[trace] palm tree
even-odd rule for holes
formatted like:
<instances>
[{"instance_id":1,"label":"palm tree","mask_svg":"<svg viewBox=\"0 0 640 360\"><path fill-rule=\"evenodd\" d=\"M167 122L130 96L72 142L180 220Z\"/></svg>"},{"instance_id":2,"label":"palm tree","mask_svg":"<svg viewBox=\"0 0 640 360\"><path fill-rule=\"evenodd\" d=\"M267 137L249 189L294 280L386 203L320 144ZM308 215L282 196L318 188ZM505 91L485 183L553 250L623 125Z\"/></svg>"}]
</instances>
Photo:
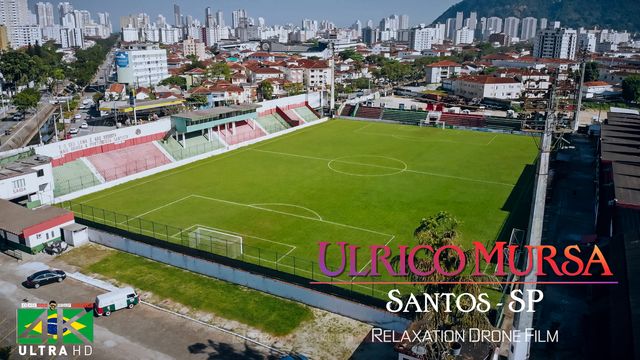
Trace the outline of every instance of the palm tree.
<instances>
[{"instance_id":1,"label":"palm tree","mask_svg":"<svg viewBox=\"0 0 640 360\"><path fill-rule=\"evenodd\" d=\"M446 302L440 300L438 311L432 311L421 313L416 313L416 317L408 330L423 331L436 329L443 330L458 330L471 328L492 329L491 324L485 313L478 311L462 312L455 306L451 306L451 312L445 312ZM483 287L477 282L492 281L496 279L487 276L483 277L473 276L464 273L454 276L447 276L435 271L427 276L421 276L410 272L406 277L408 281L429 283L422 286L422 291L427 294L444 293L452 293L457 294L468 293L477 299ZM458 245L457 242L459 221L450 214L443 211L422 220L414 232L414 237L419 245L430 245L434 250L449 245ZM427 352L426 358L439 360L448 357L449 344L443 341L435 341L408 346L421 345ZM448 252L441 255L439 262L444 271L453 274L460 264L460 258L452 252ZM416 268L423 272L428 272L434 265L434 254L426 252L420 259L416 258ZM472 251L466 250L465 257L468 261L466 268L474 268ZM397 267L400 260L398 255L391 261ZM465 307L471 305L461 301Z\"/></svg>"}]
</instances>

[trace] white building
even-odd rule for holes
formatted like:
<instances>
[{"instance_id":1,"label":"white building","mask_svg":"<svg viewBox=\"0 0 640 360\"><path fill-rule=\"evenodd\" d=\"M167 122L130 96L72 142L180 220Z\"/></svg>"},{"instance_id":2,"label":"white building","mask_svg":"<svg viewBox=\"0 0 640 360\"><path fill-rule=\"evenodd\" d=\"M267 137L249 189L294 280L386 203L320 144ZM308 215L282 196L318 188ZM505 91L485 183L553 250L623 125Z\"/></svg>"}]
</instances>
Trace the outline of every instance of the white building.
<instances>
[{"instance_id":1,"label":"white building","mask_svg":"<svg viewBox=\"0 0 640 360\"><path fill-rule=\"evenodd\" d=\"M45 3L41 2L35 3L35 11L37 19L37 24L42 27L52 26L55 25L54 19L54 15L53 4L49 2Z\"/></svg>"},{"instance_id":2,"label":"white building","mask_svg":"<svg viewBox=\"0 0 640 360\"><path fill-rule=\"evenodd\" d=\"M13 26L9 28L9 40L12 48L14 49L30 45L42 44L42 32L39 26L35 25L23 25L21 26Z\"/></svg>"},{"instance_id":3,"label":"white building","mask_svg":"<svg viewBox=\"0 0 640 360\"><path fill-rule=\"evenodd\" d=\"M581 50L585 50L589 52L595 52L596 50L597 41L596 34L589 32L583 32L578 34L577 41L577 49Z\"/></svg>"},{"instance_id":4,"label":"white building","mask_svg":"<svg viewBox=\"0 0 640 360\"><path fill-rule=\"evenodd\" d=\"M431 48L433 44L442 44L444 39L443 27L437 25L434 27L424 27L422 24L421 26L411 29L409 33L409 44L411 49L416 51L420 51L428 49L432 49Z\"/></svg>"},{"instance_id":5,"label":"white building","mask_svg":"<svg viewBox=\"0 0 640 360\"><path fill-rule=\"evenodd\" d=\"M447 79L453 76L457 76L461 73L462 65L448 60L443 60L430 64L425 67L425 71L426 79L427 83L433 83L437 84L442 82L443 79Z\"/></svg>"},{"instance_id":6,"label":"white building","mask_svg":"<svg viewBox=\"0 0 640 360\"><path fill-rule=\"evenodd\" d=\"M186 58L186 56L195 55L198 60L202 60L206 59L206 55L205 46L204 42L191 38L187 38L189 39L184 40L182 46L183 44L183 54Z\"/></svg>"},{"instance_id":7,"label":"white building","mask_svg":"<svg viewBox=\"0 0 640 360\"><path fill-rule=\"evenodd\" d=\"M503 32L507 35L512 38L517 38L519 35L519 31L520 19L515 17L506 17L504 23L504 30Z\"/></svg>"},{"instance_id":8,"label":"white building","mask_svg":"<svg viewBox=\"0 0 640 360\"><path fill-rule=\"evenodd\" d=\"M169 77L167 59L167 53L165 49L160 49L158 45L150 44L135 44L126 47L121 51L116 54L116 61L118 82L131 85L144 86L151 86L156 85L164 79Z\"/></svg>"},{"instance_id":9,"label":"white building","mask_svg":"<svg viewBox=\"0 0 640 360\"><path fill-rule=\"evenodd\" d=\"M469 99L478 99L489 98L506 100L510 99L514 100L519 98L522 92L523 87L521 83L512 78L508 78L496 77L488 75L480 75L476 76L465 76L454 79L453 84L453 88L454 94Z\"/></svg>"},{"instance_id":10,"label":"white building","mask_svg":"<svg viewBox=\"0 0 640 360\"><path fill-rule=\"evenodd\" d=\"M63 48L84 48L84 38L82 29L78 28L60 28L60 43Z\"/></svg>"},{"instance_id":11,"label":"white building","mask_svg":"<svg viewBox=\"0 0 640 360\"><path fill-rule=\"evenodd\" d=\"M539 32L535 38L533 56L536 58L549 58L568 59L572 60L575 59L577 42L577 31L572 29L559 28L555 29L546 29Z\"/></svg>"},{"instance_id":12,"label":"white building","mask_svg":"<svg viewBox=\"0 0 640 360\"><path fill-rule=\"evenodd\" d=\"M472 44L474 40L474 30L466 27L463 27L463 28L456 30L454 42L455 45L464 44Z\"/></svg>"},{"instance_id":13,"label":"white building","mask_svg":"<svg viewBox=\"0 0 640 360\"><path fill-rule=\"evenodd\" d=\"M501 18L497 17L490 17L486 19L486 27L485 32L483 35L488 38L489 35L496 33L502 33L503 21Z\"/></svg>"},{"instance_id":14,"label":"white building","mask_svg":"<svg viewBox=\"0 0 640 360\"><path fill-rule=\"evenodd\" d=\"M520 38L523 41L527 41L531 39L536 38L535 37L537 30L537 18L530 17L526 17L522 19L522 25L521 29Z\"/></svg>"},{"instance_id":15,"label":"white building","mask_svg":"<svg viewBox=\"0 0 640 360\"><path fill-rule=\"evenodd\" d=\"M53 201L53 196L54 184L51 160L48 156L37 155L3 165L0 171L0 199L31 202L50 203Z\"/></svg>"}]
</instances>

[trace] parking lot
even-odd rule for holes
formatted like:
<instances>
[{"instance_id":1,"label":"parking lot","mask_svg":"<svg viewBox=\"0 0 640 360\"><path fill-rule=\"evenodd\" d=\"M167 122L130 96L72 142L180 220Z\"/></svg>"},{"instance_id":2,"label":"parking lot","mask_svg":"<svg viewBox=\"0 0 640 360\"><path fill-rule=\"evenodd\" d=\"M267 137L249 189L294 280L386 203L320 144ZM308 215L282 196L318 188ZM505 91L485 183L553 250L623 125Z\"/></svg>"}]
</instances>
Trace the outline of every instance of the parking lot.
<instances>
[{"instance_id":1,"label":"parking lot","mask_svg":"<svg viewBox=\"0 0 640 360\"><path fill-rule=\"evenodd\" d=\"M145 305L141 304L130 310L126 309L114 312L110 317L94 318L94 338L92 359L209 359L213 358L236 359L263 359L270 358L268 350L212 328ZM38 289L26 288L22 284L28 275L48 267L51 258L44 255L38 255L35 259L18 262L12 258L0 253L0 347L11 346L15 349L16 340L16 311L21 302L40 303L47 303L51 300L61 303L92 302L96 295L105 292L81 282L68 278L62 282L43 286ZM83 357L57 357L62 360Z\"/></svg>"}]
</instances>

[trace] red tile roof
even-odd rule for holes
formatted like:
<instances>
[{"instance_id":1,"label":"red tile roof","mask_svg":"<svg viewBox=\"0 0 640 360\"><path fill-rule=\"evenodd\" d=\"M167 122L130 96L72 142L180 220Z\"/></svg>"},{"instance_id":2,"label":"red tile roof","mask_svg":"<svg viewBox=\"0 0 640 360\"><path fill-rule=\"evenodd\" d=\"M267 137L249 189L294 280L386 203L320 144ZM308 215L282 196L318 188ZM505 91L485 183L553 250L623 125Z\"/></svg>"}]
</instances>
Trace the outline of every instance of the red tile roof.
<instances>
[{"instance_id":1,"label":"red tile roof","mask_svg":"<svg viewBox=\"0 0 640 360\"><path fill-rule=\"evenodd\" d=\"M589 82L584 82L584 86L590 87L597 86L609 86L610 84L606 82L602 81L591 81Z\"/></svg>"},{"instance_id":2,"label":"red tile roof","mask_svg":"<svg viewBox=\"0 0 640 360\"><path fill-rule=\"evenodd\" d=\"M484 84L501 84L520 83L513 78L505 77L498 77L487 75L475 75L471 76L464 76L457 79L463 81Z\"/></svg>"},{"instance_id":3,"label":"red tile roof","mask_svg":"<svg viewBox=\"0 0 640 360\"><path fill-rule=\"evenodd\" d=\"M448 60L444 60L440 61L427 65L427 67L460 67L461 65L455 62Z\"/></svg>"},{"instance_id":4,"label":"red tile roof","mask_svg":"<svg viewBox=\"0 0 640 360\"><path fill-rule=\"evenodd\" d=\"M108 90L108 92L121 93L125 91L125 85L123 84L117 83L113 83L115 84L111 84Z\"/></svg>"}]
</instances>

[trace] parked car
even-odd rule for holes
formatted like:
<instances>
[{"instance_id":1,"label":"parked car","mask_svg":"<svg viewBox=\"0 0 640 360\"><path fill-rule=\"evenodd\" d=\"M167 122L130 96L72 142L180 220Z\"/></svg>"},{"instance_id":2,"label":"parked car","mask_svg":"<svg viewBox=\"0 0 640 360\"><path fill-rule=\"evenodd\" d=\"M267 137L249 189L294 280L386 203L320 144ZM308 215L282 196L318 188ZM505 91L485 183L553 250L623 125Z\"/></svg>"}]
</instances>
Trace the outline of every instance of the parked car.
<instances>
[{"instance_id":1,"label":"parked car","mask_svg":"<svg viewBox=\"0 0 640 360\"><path fill-rule=\"evenodd\" d=\"M127 287L96 296L94 307L94 312L96 316L109 316L114 311L126 308L131 309L139 303L139 297L133 288Z\"/></svg>"},{"instance_id":2,"label":"parked car","mask_svg":"<svg viewBox=\"0 0 640 360\"><path fill-rule=\"evenodd\" d=\"M66 273L61 270L44 270L35 273L28 277L26 283L27 286L32 287L36 289L43 285L44 285L56 282L62 282L66 277Z\"/></svg>"},{"instance_id":3,"label":"parked car","mask_svg":"<svg viewBox=\"0 0 640 360\"><path fill-rule=\"evenodd\" d=\"M83 119L82 118L82 114L76 114L74 117L74 119L79 120Z\"/></svg>"},{"instance_id":4,"label":"parked car","mask_svg":"<svg viewBox=\"0 0 640 360\"><path fill-rule=\"evenodd\" d=\"M22 113L15 113L12 118L15 121L19 121L25 118L25 115Z\"/></svg>"},{"instance_id":5,"label":"parked car","mask_svg":"<svg viewBox=\"0 0 640 360\"><path fill-rule=\"evenodd\" d=\"M69 134L76 135L74 134L78 134L79 131L78 128L70 128L69 130Z\"/></svg>"},{"instance_id":6,"label":"parked car","mask_svg":"<svg viewBox=\"0 0 640 360\"><path fill-rule=\"evenodd\" d=\"M88 127L89 127L87 122L85 121L86 122L82 122L82 124L80 126L81 129L88 129Z\"/></svg>"}]
</instances>

